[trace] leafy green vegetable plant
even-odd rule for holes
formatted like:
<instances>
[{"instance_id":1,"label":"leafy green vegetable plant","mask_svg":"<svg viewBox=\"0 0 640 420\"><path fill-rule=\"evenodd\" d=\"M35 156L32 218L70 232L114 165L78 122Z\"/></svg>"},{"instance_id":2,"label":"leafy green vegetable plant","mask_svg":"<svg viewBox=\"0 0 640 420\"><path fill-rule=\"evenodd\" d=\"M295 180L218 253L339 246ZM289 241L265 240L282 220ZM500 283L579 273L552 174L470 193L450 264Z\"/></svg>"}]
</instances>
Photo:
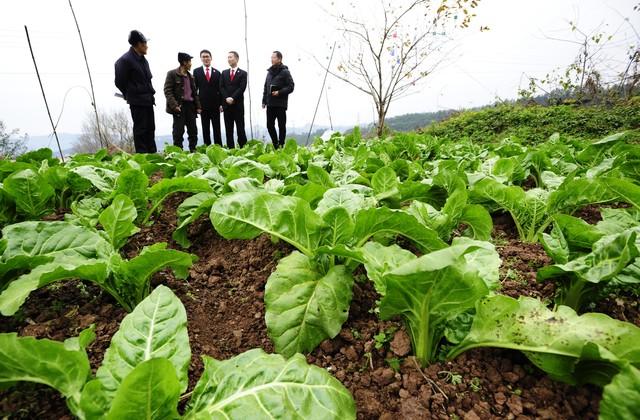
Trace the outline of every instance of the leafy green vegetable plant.
<instances>
[{"instance_id":1,"label":"leafy green vegetable plant","mask_svg":"<svg viewBox=\"0 0 640 420\"><path fill-rule=\"evenodd\" d=\"M173 269L177 277L186 278L190 267L197 258L193 255L166 248L166 243L158 243L144 248L139 255L130 260L124 260L110 242L121 243L123 236L131 232L130 220L136 216L132 213L122 216L128 212L117 210L123 208L118 200L112 211L108 211L102 219L107 226L115 228L105 231L98 231L68 222L24 222L4 227L0 244L0 313L6 316L14 314L24 302L32 291L57 281L77 278L94 282L115 298L126 310L131 311L149 292L149 282L152 275L158 271L168 267ZM121 222L125 227L119 229Z\"/></svg>"},{"instance_id":2,"label":"leafy green vegetable plant","mask_svg":"<svg viewBox=\"0 0 640 420\"><path fill-rule=\"evenodd\" d=\"M120 419L124 418L179 419L178 404L188 385L188 369L191 358L185 309L177 297L167 287L159 286L128 315L123 320L104 356L103 362L93 378L85 348L96 338L92 328L83 331L79 337L67 339L65 343L29 337L18 337L16 333L0 334L0 386L11 385L18 381L38 382L53 387L63 395L71 412L80 419ZM183 417L190 419L211 418L275 418L298 417L317 419L355 419L355 404L347 389L323 369L308 364L302 355L296 355L288 360L279 355L270 355L259 349L253 349L225 361L219 361L204 355L205 370L193 391Z\"/></svg>"}]
</instances>

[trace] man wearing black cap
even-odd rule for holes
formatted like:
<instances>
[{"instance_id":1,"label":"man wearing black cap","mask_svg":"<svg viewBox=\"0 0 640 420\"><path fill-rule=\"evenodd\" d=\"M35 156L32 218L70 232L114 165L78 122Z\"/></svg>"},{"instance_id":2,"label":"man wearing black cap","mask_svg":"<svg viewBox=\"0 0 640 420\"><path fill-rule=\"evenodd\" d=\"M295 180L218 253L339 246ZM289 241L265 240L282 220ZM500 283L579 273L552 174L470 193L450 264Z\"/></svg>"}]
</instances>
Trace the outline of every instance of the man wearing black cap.
<instances>
[{"instance_id":1,"label":"man wearing black cap","mask_svg":"<svg viewBox=\"0 0 640 420\"><path fill-rule=\"evenodd\" d=\"M180 65L177 69L170 70L167 74L164 86L164 91L166 99L166 112L173 115L173 144L178 147L182 148L184 131L186 125L190 152L194 152L197 144L197 129L196 120L197 114L201 112L201 105L197 93L194 78L190 73L192 56L186 53L180 52L177 57Z\"/></svg>"},{"instance_id":2,"label":"man wearing black cap","mask_svg":"<svg viewBox=\"0 0 640 420\"><path fill-rule=\"evenodd\" d=\"M146 39L142 33L136 30L132 30L129 35L128 41L131 46L128 52L121 56L115 63L115 84L126 100L130 107L133 123L134 145L137 153L155 153L157 150L155 142L155 132L154 109L155 101L154 97L155 91L151 82L152 76L148 62L145 57L148 48Z\"/></svg>"}]
</instances>

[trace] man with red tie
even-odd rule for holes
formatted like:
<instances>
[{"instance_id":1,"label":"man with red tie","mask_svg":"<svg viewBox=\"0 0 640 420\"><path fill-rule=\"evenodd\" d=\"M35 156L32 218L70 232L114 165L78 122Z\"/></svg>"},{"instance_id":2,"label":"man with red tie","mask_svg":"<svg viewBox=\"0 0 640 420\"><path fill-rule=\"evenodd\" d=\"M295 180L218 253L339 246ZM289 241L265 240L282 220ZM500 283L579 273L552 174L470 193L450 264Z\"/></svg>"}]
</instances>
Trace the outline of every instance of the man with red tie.
<instances>
[{"instance_id":1,"label":"man with red tie","mask_svg":"<svg viewBox=\"0 0 640 420\"><path fill-rule=\"evenodd\" d=\"M203 139L205 145L211 145L211 140L210 129L212 125L215 144L222 146L220 120L220 113L222 110L222 98L220 92L220 72L211 66L212 56L210 50L204 49L200 52L200 58L204 66L194 69L193 74L197 91L202 107L201 119Z\"/></svg>"},{"instance_id":2,"label":"man with red tie","mask_svg":"<svg viewBox=\"0 0 640 420\"><path fill-rule=\"evenodd\" d=\"M244 125L244 94L247 84L247 72L238 68L239 54L235 51L228 52L228 63L230 68L223 71L220 78L220 91L222 96L223 102L224 119L227 143L228 148L234 148L234 142L233 129L235 124L237 132L237 138L239 146L243 147L247 141Z\"/></svg>"}]
</instances>

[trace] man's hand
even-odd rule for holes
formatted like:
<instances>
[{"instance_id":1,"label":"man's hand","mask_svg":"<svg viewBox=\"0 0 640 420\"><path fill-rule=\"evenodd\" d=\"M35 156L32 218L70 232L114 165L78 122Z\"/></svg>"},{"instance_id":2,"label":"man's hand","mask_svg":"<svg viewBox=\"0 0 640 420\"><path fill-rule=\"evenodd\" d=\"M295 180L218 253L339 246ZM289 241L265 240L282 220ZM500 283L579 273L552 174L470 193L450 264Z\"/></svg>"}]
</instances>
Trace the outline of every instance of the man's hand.
<instances>
[{"instance_id":1,"label":"man's hand","mask_svg":"<svg viewBox=\"0 0 640 420\"><path fill-rule=\"evenodd\" d=\"M230 105L234 104L235 101L234 100L232 97L227 97L225 101L226 101L226 103Z\"/></svg>"},{"instance_id":2,"label":"man's hand","mask_svg":"<svg viewBox=\"0 0 640 420\"><path fill-rule=\"evenodd\" d=\"M179 106L175 108L176 113L179 113L177 114L181 113L181 106Z\"/></svg>"},{"instance_id":3,"label":"man's hand","mask_svg":"<svg viewBox=\"0 0 640 420\"><path fill-rule=\"evenodd\" d=\"M279 96L279 91L274 91L270 94L273 96Z\"/></svg>"}]
</instances>

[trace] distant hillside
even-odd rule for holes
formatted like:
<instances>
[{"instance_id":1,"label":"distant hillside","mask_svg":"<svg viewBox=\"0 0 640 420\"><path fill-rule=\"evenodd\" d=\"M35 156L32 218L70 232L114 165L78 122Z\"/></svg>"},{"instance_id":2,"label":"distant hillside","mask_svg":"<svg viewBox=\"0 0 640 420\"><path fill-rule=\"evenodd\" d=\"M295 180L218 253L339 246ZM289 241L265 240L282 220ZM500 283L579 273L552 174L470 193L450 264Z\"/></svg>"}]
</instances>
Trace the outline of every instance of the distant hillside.
<instances>
[{"instance_id":1,"label":"distant hillside","mask_svg":"<svg viewBox=\"0 0 640 420\"><path fill-rule=\"evenodd\" d=\"M441 121L447 118L457 111L451 110L444 110L442 111L423 113L416 113L406 114L389 118L386 121L386 126L395 131L403 131L401 132L412 131L424 127L432 123Z\"/></svg>"}]
</instances>

